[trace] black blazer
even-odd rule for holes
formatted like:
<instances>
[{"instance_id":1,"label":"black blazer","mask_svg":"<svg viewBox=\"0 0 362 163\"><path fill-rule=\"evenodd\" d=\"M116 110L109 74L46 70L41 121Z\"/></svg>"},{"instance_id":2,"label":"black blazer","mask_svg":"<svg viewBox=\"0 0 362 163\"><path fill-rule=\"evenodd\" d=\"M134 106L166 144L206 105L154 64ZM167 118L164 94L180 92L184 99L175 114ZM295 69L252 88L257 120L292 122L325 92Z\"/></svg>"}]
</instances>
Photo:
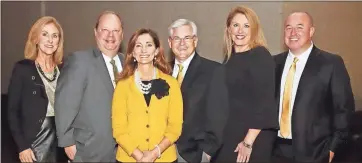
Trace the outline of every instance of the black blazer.
<instances>
[{"instance_id":1,"label":"black blazer","mask_svg":"<svg viewBox=\"0 0 362 163\"><path fill-rule=\"evenodd\" d=\"M210 82L214 69L220 64L202 57L196 53L191 61L184 78L182 83L181 88L183 99L183 104L184 108L183 113L184 120L182 129L182 133L180 137L177 142L178 151L183 158L188 162L201 162L203 150L204 152L209 153L208 149L202 147L201 144L203 142L205 134L203 133L204 129L203 128L205 120L206 112L206 95L208 87L208 83ZM170 65L174 66L174 60Z\"/></svg>"},{"instance_id":2,"label":"black blazer","mask_svg":"<svg viewBox=\"0 0 362 163\"><path fill-rule=\"evenodd\" d=\"M20 152L31 147L31 145L40 129L47 112L48 100L42 80L37 71L36 66L34 61L25 59L16 63L13 69L9 87L8 88L8 121L10 129L16 144L19 152ZM62 66L58 66L59 69Z\"/></svg>"},{"instance_id":3,"label":"black blazer","mask_svg":"<svg viewBox=\"0 0 362 163\"><path fill-rule=\"evenodd\" d=\"M299 82L294 104L292 115L293 152L295 156L295 161L308 162L315 162L328 161L330 151L336 152L337 148L342 144L346 142L349 130L349 119L355 108L353 95L349 76L344 64L343 59L339 56L321 50L314 46L308 59ZM276 96L279 104L281 78L288 51L275 56L276 65Z\"/></svg>"}]
</instances>

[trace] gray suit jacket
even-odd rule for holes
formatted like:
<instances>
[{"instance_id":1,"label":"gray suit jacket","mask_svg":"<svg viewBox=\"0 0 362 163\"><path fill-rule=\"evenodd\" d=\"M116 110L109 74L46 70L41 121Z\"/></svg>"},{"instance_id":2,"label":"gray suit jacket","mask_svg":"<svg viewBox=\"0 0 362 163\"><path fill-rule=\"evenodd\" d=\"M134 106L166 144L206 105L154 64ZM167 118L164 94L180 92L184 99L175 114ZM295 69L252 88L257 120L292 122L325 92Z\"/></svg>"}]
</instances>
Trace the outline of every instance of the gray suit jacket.
<instances>
[{"instance_id":1,"label":"gray suit jacket","mask_svg":"<svg viewBox=\"0 0 362 163\"><path fill-rule=\"evenodd\" d=\"M77 152L74 161L79 162L115 162L115 157L116 143L112 136L111 117L111 108L114 89L105 62L101 53L98 49L90 49L88 50L75 52L68 56L58 80L55 96L55 117L58 139L58 146L65 147L76 144ZM119 55L123 66L123 54Z\"/></svg>"}]
</instances>

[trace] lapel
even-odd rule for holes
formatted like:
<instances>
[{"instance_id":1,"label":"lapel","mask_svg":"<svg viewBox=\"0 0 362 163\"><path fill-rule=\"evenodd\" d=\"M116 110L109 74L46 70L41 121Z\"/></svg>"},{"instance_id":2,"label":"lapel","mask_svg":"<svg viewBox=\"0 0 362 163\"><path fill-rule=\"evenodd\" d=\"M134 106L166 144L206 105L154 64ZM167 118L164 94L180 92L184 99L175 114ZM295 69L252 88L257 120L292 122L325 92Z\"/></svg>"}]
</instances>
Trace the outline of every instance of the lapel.
<instances>
[{"instance_id":1,"label":"lapel","mask_svg":"<svg viewBox=\"0 0 362 163\"><path fill-rule=\"evenodd\" d=\"M276 60L276 77L277 81L276 82L276 98L277 96L276 100L278 100L278 107L279 109L280 92L280 87L282 83L281 83L283 71L285 66L286 59L288 55L288 51L286 52L285 52L281 54L278 54L281 56L275 56L277 57Z\"/></svg>"},{"instance_id":2,"label":"lapel","mask_svg":"<svg viewBox=\"0 0 362 163\"><path fill-rule=\"evenodd\" d=\"M294 103L293 112L299 108L305 108L301 105L305 105L309 102L305 101L300 101L306 98L302 98L302 97L307 96L313 96L311 93L311 89L314 89L308 86L310 86L314 84L312 82L316 79L314 79L319 71L321 64L318 60L318 58L320 51L317 47L314 46L309 57L308 58L307 62L301 76L298 86Z\"/></svg>"},{"instance_id":3,"label":"lapel","mask_svg":"<svg viewBox=\"0 0 362 163\"><path fill-rule=\"evenodd\" d=\"M171 66L171 71L169 75L171 75L172 76L174 68L175 63L175 59L173 59L170 63L169 61L169 65Z\"/></svg>"},{"instance_id":4,"label":"lapel","mask_svg":"<svg viewBox=\"0 0 362 163\"><path fill-rule=\"evenodd\" d=\"M197 73L197 69L201 62L201 59L199 55L195 52L195 54L191 61L189 66L188 67L185 75L181 85L181 90L184 91L185 91L186 87L187 89L188 87L192 82L193 80L194 82L194 78Z\"/></svg>"},{"instance_id":5,"label":"lapel","mask_svg":"<svg viewBox=\"0 0 362 163\"><path fill-rule=\"evenodd\" d=\"M94 59L94 64L95 64L97 68L95 69L97 70L100 77L103 82L103 83L106 87L109 92L113 94L114 90L112 82L107 68L103 57L101 53L98 49L93 49L93 53L95 58Z\"/></svg>"},{"instance_id":6,"label":"lapel","mask_svg":"<svg viewBox=\"0 0 362 163\"><path fill-rule=\"evenodd\" d=\"M35 63L36 62L32 60L28 60L29 65L31 68L31 73L32 71L31 78L31 79L34 83L34 85L39 86L41 90L41 97L47 100L48 100L48 98L46 94L45 87L45 86L42 80L40 75L37 70Z\"/></svg>"},{"instance_id":7,"label":"lapel","mask_svg":"<svg viewBox=\"0 0 362 163\"><path fill-rule=\"evenodd\" d=\"M122 66L123 68L124 62L124 58L125 58L123 53L119 53L118 55Z\"/></svg>"}]
</instances>

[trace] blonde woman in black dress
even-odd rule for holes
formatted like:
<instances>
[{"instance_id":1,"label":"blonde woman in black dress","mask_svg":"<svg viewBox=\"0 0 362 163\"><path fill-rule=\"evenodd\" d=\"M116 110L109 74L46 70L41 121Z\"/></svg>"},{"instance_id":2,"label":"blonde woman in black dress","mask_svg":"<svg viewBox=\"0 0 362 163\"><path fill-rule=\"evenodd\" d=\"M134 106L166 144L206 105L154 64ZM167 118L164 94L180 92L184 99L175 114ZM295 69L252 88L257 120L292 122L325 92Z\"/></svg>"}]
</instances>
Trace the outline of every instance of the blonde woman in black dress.
<instances>
[{"instance_id":1,"label":"blonde woman in black dress","mask_svg":"<svg viewBox=\"0 0 362 163\"><path fill-rule=\"evenodd\" d=\"M257 16L253 10L244 6L238 6L229 13L226 23L224 38L226 58L222 71L216 71L215 77L218 78L223 78L223 84L218 83L211 86L209 107L219 107L220 115L224 115L220 112L227 112L224 122L219 122L225 124L221 131L222 143L221 147L210 161L219 162L266 162L270 161L272 146L278 125L277 116L277 109L274 96L275 95L274 62L271 55L266 47L266 42ZM216 100L218 99L224 99L224 101ZM223 103L227 105L219 105ZM216 81L221 79L214 79Z\"/></svg>"}]
</instances>

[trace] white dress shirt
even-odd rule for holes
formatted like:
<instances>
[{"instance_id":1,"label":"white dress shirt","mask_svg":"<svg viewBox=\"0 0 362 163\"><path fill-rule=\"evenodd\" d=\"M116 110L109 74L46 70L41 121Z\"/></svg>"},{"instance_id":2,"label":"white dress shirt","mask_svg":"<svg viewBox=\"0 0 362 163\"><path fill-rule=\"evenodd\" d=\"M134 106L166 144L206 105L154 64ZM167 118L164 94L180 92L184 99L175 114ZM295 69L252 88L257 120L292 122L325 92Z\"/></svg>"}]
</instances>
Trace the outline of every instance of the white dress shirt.
<instances>
[{"instance_id":1,"label":"white dress shirt","mask_svg":"<svg viewBox=\"0 0 362 163\"><path fill-rule=\"evenodd\" d=\"M113 81L115 80L114 77L113 67L111 63L110 62L112 59L106 55L102 53L103 57L109 73L114 89L116 85L117 84ZM119 73L122 71L122 65L120 59L118 55L117 55L114 57L113 58L115 61L116 66Z\"/></svg>"},{"instance_id":2,"label":"white dress shirt","mask_svg":"<svg viewBox=\"0 0 362 163\"><path fill-rule=\"evenodd\" d=\"M193 58L195 54L195 52L193 52L193 54L191 56L181 63L176 59L175 58L175 63L173 68L173 72L172 76L175 78L176 78L178 74L179 68L178 64L181 64L183 67L181 74L183 78L184 77L189 66L191 61Z\"/></svg>"},{"instance_id":3,"label":"white dress shirt","mask_svg":"<svg viewBox=\"0 0 362 163\"><path fill-rule=\"evenodd\" d=\"M294 103L297 91L297 90L301 76L304 69L309 56L313 47L313 42L312 45L304 52L300 55L299 56L295 56L290 50L286 59L285 64L282 75L280 89L280 93L279 112L279 123L280 125L281 114L282 112L284 88L286 80L286 77L292 64L295 57L299 58L298 59L298 61L296 64L296 70L294 76L292 90L291 100L290 105L289 117L290 123L289 121L290 125L292 120L292 115ZM292 139L292 132L291 132L289 136L285 138L289 139ZM279 129L278 134L278 136L282 138L282 137ZM290 127L290 131L292 131L291 128ZM289 126L292 127L292 125Z\"/></svg>"}]
</instances>

